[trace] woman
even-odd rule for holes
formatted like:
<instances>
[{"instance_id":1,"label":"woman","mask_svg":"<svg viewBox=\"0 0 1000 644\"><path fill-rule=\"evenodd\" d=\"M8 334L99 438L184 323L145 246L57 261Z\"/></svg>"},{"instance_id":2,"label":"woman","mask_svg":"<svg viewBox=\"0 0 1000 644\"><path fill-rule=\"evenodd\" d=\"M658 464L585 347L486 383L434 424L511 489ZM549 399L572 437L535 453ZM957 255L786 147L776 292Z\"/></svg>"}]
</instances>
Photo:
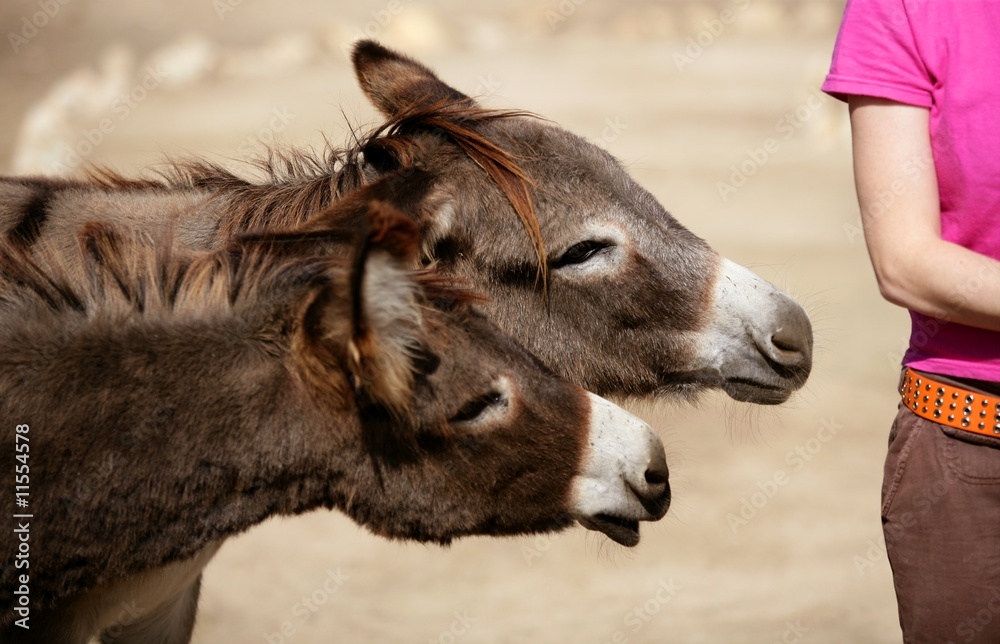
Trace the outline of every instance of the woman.
<instances>
[{"instance_id":1,"label":"woman","mask_svg":"<svg viewBox=\"0 0 1000 644\"><path fill-rule=\"evenodd\" d=\"M824 90L850 104L856 185L869 254L883 298L910 311L913 324L901 382L902 403L890 433L882 495L882 519L905 642L1000 642L1000 261L1000 53L1000 3L996 0L849 0Z\"/></svg>"}]
</instances>

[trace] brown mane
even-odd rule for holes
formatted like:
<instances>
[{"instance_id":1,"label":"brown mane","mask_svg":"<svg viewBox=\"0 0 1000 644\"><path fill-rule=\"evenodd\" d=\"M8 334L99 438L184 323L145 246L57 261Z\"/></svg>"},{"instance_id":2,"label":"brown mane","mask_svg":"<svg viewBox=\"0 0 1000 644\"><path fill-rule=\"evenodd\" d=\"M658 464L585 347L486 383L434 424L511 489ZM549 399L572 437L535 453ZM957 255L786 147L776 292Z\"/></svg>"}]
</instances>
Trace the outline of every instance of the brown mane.
<instances>
[{"instance_id":1,"label":"brown mane","mask_svg":"<svg viewBox=\"0 0 1000 644\"><path fill-rule=\"evenodd\" d=\"M0 303L20 305L29 304L35 308L55 312L71 310L84 314L99 312L114 315L172 316L249 307L274 294L281 294L298 285L319 286L350 269L347 259L290 244L279 234L262 233L247 241L236 240L224 250L187 256L172 254L169 243L152 246L137 238L121 236L110 226L93 222L80 232L81 253L85 256L83 275L71 270L58 251L42 249L36 256L9 242L0 242ZM412 277L420 287L425 299L443 306L480 300L481 296L454 280L429 271L415 271Z\"/></svg>"},{"instance_id":2,"label":"brown mane","mask_svg":"<svg viewBox=\"0 0 1000 644\"><path fill-rule=\"evenodd\" d=\"M418 165L420 147L413 134L430 131L449 139L487 173L511 203L528 235L537 257L538 276L544 284L547 276L544 245L532 198L533 181L522 169L512 154L480 132L478 127L498 120L517 117L539 118L529 112L513 110L494 110L471 106L466 101L446 100L429 105L419 102L366 134L353 136L355 143L350 147L338 148L328 144L321 154L311 150L270 148L264 158L249 162L264 174L264 182L257 183L240 176L216 163L200 159L170 161L157 178L132 179L106 168L89 168L86 173L90 183L106 189L129 190L185 188L207 190L230 199L230 209L221 231L228 237L265 228L286 228L300 225L310 216L372 180L365 172L364 163L393 162L405 168Z\"/></svg>"},{"instance_id":3,"label":"brown mane","mask_svg":"<svg viewBox=\"0 0 1000 644\"><path fill-rule=\"evenodd\" d=\"M7 279L0 286L0 302L25 314L29 312L38 320L70 313L84 318L94 316L124 321L139 318L166 320L198 319L216 312L224 313L251 308L298 281L319 280L334 261L330 258L276 259L260 252L241 254L225 252L186 257L119 237L105 226L96 225L85 231L82 245L86 247L83 272L70 270L57 254L48 251L34 256L8 244L0 245L0 269Z\"/></svg>"}]
</instances>

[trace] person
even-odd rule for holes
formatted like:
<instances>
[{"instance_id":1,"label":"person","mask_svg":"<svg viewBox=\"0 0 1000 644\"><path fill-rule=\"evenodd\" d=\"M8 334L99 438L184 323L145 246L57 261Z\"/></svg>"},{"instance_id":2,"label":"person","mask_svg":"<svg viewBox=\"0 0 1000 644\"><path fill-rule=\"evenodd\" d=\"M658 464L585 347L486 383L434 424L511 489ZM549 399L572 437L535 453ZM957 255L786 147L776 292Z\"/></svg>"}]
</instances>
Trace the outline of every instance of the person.
<instances>
[{"instance_id":1,"label":"person","mask_svg":"<svg viewBox=\"0 0 1000 644\"><path fill-rule=\"evenodd\" d=\"M823 91L849 103L856 187L867 248L882 297L911 313L910 342L903 359L900 408L890 431L882 492L882 521L904 642L1000 642L1000 261L1000 0L848 0Z\"/></svg>"}]
</instances>

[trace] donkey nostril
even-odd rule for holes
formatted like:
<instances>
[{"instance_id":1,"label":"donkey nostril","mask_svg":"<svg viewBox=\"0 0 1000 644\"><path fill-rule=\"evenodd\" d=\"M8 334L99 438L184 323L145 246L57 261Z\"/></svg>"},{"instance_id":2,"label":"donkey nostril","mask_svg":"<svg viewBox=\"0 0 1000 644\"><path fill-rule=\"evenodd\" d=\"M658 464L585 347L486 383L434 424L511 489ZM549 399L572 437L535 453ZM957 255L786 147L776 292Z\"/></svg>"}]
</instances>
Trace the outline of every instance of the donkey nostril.
<instances>
[{"instance_id":1,"label":"donkey nostril","mask_svg":"<svg viewBox=\"0 0 1000 644\"><path fill-rule=\"evenodd\" d=\"M811 324L805 312L796 304L788 299L784 307L780 307L776 322L768 338L770 345L765 351L774 360L788 367L808 366L811 362L813 338Z\"/></svg>"},{"instance_id":2,"label":"donkey nostril","mask_svg":"<svg viewBox=\"0 0 1000 644\"><path fill-rule=\"evenodd\" d=\"M630 485L638 501L654 520L658 519L665 515L669 507L671 499L670 487L668 482L669 474L665 459L661 461L654 460L646 469L644 475L644 484L637 486Z\"/></svg>"},{"instance_id":3,"label":"donkey nostril","mask_svg":"<svg viewBox=\"0 0 1000 644\"><path fill-rule=\"evenodd\" d=\"M651 486L657 486L666 484L668 480L668 471L665 469L655 469L651 468L646 470L645 475L645 482Z\"/></svg>"},{"instance_id":4,"label":"donkey nostril","mask_svg":"<svg viewBox=\"0 0 1000 644\"><path fill-rule=\"evenodd\" d=\"M794 328L782 327L771 333L770 340L771 349L764 352L779 365L790 368L808 368L811 362L811 333L803 333L800 329Z\"/></svg>"},{"instance_id":5,"label":"donkey nostril","mask_svg":"<svg viewBox=\"0 0 1000 644\"><path fill-rule=\"evenodd\" d=\"M658 520L666 514L670 504L669 472L665 454L660 443L655 440L657 448L648 453L645 468L638 467L625 474L624 481L633 495L634 500L638 501L648 516L639 520Z\"/></svg>"},{"instance_id":6,"label":"donkey nostril","mask_svg":"<svg viewBox=\"0 0 1000 644\"><path fill-rule=\"evenodd\" d=\"M774 346L782 352L793 353L798 353L802 351L799 348L790 342L789 339L780 337L777 333L771 337L771 341Z\"/></svg>"},{"instance_id":7,"label":"donkey nostril","mask_svg":"<svg viewBox=\"0 0 1000 644\"><path fill-rule=\"evenodd\" d=\"M669 472L665 453L661 447L651 454L644 473L644 480L648 488L648 492L652 498L662 494L664 488L667 484L669 476Z\"/></svg>"},{"instance_id":8,"label":"donkey nostril","mask_svg":"<svg viewBox=\"0 0 1000 644\"><path fill-rule=\"evenodd\" d=\"M644 486L640 486L642 490L635 490L638 496L648 501L656 500L660 498L668 487L669 472L664 453L660 452L653 456L647 466L644 473Z\"/></svg>"}]
</instances>

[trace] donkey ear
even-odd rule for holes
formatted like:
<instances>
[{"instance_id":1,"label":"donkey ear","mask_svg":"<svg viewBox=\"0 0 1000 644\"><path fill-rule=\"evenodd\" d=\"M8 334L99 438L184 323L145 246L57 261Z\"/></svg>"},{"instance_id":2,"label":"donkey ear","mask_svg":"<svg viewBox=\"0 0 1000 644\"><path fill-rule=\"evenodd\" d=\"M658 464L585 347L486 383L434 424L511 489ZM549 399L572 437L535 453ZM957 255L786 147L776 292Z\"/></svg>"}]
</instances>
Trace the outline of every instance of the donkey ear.
<instances>
[{"instance_id":1,"label":"donkey ear","mask_svg":"<svg viewBox=\"0 0 1000 644\"><path fill-rule=\"evenodd\" d=\"M348 365L356 390L370 400L387 408L397 416L403 416L411 401L415 366L422 343L421 287L415 282L410 268L418 252L419 236L417 225L397 209L384 202L372 201L368 213L369 231L357 250L351 278L351 338L348 344Z\"/></svg>"},{"instance_id":2,"label":"donkey ear","mask_svg":"<svg viewBox=\"0 0 1000 644\"><path fill-rule=\"evenodd\" d=\"M417 106L429 106L444 102L464 103L467 108L475 105L472 99L441 81L430 69L410 58L392 51L371 40L361 40L355 46L351 57L356 76L362 89L377 108L385 115L391 118Z\"/></svg>"}]
</instances>

